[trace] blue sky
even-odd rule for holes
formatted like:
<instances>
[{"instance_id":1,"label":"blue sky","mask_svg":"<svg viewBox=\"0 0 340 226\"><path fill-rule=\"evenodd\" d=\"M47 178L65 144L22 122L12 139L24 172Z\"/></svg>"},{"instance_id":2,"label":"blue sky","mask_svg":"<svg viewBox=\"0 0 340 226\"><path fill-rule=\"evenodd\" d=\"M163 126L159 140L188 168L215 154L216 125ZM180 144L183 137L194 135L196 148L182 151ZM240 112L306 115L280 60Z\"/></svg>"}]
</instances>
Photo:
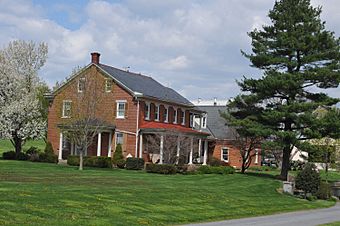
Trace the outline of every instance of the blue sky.
<instances>
[{"instance_id":1,"label":"blue sky","mask_svg":"<svg viewBox=\"0 0 340 226\"><path fill-rule=\"evenodd\" d=\"M249 62L240 54L240 50L250 51L250 40L247 36L247 32L268 22L266 15L273 6L275 0L214 0L210 1L198 0L194 1L172 0L167 1L151 0L137 0L115 1L93 0L89 1L77 0L68 1L64 0L49 1L45 0L0 0L0 45L4 46L10 41L16 39L33 40L37 42L44 41L49 45L49 55L47 63L40 72L40 76L51 86L57 81L61 81L70 74L74 67L87 65L90 61L90 52L95 51L101 52L101 62L120 68L129 66L131 71L139 72L153 77L162 83L176 90L192 101L198 98L209 99L217 98L225 99L235 96L239 91L235 81L243 76L251 77L258 77L261 73L255 69L249 67ZM322 19L326 21L326 28L334 31L336 35L340 36L340 0L311 0L314 5L323 5ZM328 90L332 96L340 97L339 89Z\"/></svg>"}]
</instances>

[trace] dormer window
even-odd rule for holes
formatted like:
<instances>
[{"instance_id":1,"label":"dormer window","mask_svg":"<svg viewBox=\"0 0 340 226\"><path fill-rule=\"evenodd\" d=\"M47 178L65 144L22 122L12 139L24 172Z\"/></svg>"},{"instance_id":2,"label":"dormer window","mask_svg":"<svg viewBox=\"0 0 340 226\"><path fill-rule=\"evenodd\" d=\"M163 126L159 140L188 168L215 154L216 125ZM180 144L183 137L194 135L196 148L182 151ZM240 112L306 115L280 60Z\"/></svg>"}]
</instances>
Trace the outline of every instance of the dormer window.
<instances>
[{"instance_id":1,"label":"dormer window","mask_svg":"<svg viewBox=\"0 0 340 226\"><path fill-rule=\"evenodd\" d=\"M106 79L105 82L105 92L111 92L112 88L112 79Z\"/></svg>"},{"instance_id":2,"label":"dormer window","mask_svg":"<svg viewBox=\"0 0 340 226\"><path fill-rule=\"evenodd\" d=\"M145 120L149 120L150 118L150 104L149 103L145 103L144 114Z\"/></svg>"},{"instance_id":3,"label":"dormer window","mask_svg":"<svg viewBox=\"0 0 340 226\"><path fill-rule=\"evenodd\" d=\"M207 119L207 115L205 115L207 114L203 115L202 119L201 119L202 121L201 126L202 124L202 128L206 128Z\"/></svg>"},{"instance_id":4,"label":"dormer window","mask_svg":"<svg viewBox=\"0 0 340 226\"><path fill-rule=\"evenodd\" d=\"M157 105L155 107L155 112L154 113L155 117L155 121L159 121L160 111L160 107L161 106Z\"/></svg>"},{"instance_id":5,"label":"dormer window","mask_svg":"<svg viewBox=\"0 0 340 226\"><path fill-rule=\"evenodd\" d=\"M83 77L79 79L78 82L78 92L80 93L84 91L85 89L85 78Z\"/></svg>"}]
</instances>

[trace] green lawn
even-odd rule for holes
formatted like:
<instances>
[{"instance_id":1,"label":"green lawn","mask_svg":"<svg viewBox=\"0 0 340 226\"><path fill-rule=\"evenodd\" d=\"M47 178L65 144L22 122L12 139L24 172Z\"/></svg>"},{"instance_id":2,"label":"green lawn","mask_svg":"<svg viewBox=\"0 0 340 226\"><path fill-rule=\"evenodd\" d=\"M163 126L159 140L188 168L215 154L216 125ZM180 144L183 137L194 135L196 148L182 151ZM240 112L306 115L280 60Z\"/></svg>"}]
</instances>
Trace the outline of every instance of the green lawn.
<instances>
[{"instance_id":1,"label":"green lawn","mask_svg":"<svg viewBox=\"0 0 340 226\"><path fill-rule=\"evenodd\" d=\"M32 146L34 146L42 150L44 150L45 146L45 142L42 140L30 140L26 142L23 148L26 149L27 149ZM14 150L14 148L10 141L8 140L6 140L0 139L0 157L2 157L2 153L6 151Z\"/></svg>"},{"instance_id":2,"label":"green lawn","mask_svg":"<svg viewBox=\"0 0 340 226\"><path fill-rule=\"evenodd\" d=\"M340 222L334 222L332 223L319 225L322 226L340 226Z\"/></svg>"},{"instance_id":3,"label":"green lawn","mask_svg":"<svg viewBox=\"0 0 340 226\"><path fill-rule=\"evenodd\" d=\"M142 172L113 169L87 169L81 172L74 167L63 166L51 164L0 160L0 225L124 225L164 225L238 218L282 212L332 206L334 202L318 201L311 202L275 192L281 182L271 178L239 174L229 175L161 175Z\"/></svg>"}]
</instances>

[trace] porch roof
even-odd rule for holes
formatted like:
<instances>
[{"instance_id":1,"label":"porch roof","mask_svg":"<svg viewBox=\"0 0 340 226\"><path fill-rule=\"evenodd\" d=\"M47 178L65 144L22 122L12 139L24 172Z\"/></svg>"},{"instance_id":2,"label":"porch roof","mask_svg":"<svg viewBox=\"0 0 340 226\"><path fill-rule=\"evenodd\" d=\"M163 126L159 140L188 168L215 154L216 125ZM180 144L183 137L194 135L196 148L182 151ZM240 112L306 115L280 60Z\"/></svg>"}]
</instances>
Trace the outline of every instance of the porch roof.
<instances>
[{"instance_id":1,"label":"porch roof","mask_svg":"<svg viewBox=\"0 0 340 226\"><path fill-rule=\"evenodd\" d=\"M116 126L114 125L99 119L89 119L85 120L81 120L65 123L63 123L57 124L58 128L66 130L70 130L79 128L86 124L87 124L89 128L91 128L99 130L115 130Z\"/></svg>"},{"instance_id":2,"label":"porch roof","mask_svg":"<svg viewBox=\"0 0 340 226\"><path fill-rule=\"evenodd\" d=\"M147 122L142 125L141 126L140 128L142 132L147 132L154 133L152 132L159 133L179 133L193 136L197 136L206 137L210 135L209 133L199 131L191 129L191 128L184 127L180 125L163 123L157 122Z\"/></svg>"}]
</instances>

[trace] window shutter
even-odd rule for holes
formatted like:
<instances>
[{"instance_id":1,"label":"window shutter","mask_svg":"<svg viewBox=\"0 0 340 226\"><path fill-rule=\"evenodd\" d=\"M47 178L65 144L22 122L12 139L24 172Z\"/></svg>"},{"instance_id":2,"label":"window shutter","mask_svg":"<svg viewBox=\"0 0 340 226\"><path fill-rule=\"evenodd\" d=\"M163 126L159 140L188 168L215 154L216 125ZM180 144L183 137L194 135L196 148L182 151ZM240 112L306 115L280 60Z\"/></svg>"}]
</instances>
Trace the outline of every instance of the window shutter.
<instances>
[{"instance_id":1,"label":"window shutter","mask_svg":"<svg viewBox=\"0 0 340 226\"><path fill-rule=\"evenodd\" d=\"M117 107L117 101L114 105L113 114L113 119L116 119L116 117L117 111L116 113Z\"/></svg>"},{"instance_id":2,"label":"window shutter","mask_svg":"<svg viewBox=\"0 0 340 226\"><path fill-rule=\"evenodd\" d=\"M128 102L126 102L125 105L125 118L128 118Z\"/></svg>"}]
</instances>

